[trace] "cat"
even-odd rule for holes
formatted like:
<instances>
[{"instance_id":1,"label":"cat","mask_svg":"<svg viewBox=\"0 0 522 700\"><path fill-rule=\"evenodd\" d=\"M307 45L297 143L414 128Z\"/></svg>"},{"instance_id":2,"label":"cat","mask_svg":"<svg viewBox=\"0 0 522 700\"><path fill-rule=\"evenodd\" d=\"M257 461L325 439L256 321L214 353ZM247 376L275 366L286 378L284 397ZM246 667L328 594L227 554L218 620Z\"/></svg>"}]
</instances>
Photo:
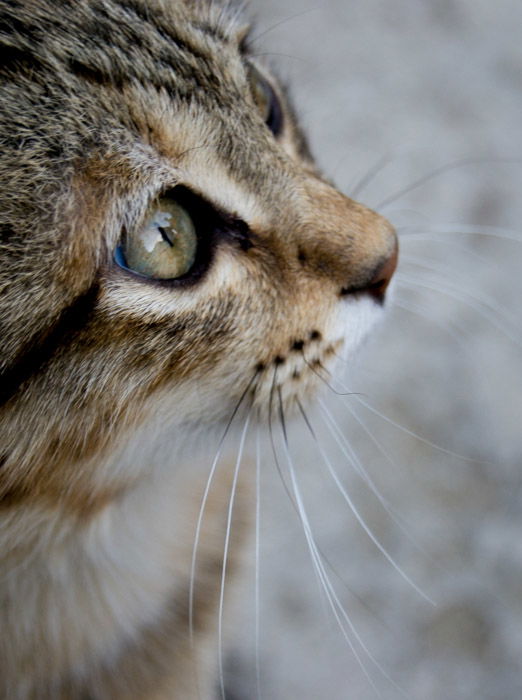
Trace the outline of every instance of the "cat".
<instances>
[{"instance_id":1,"label":"cat","mask_svg":"<svg viewBox=\"0 0 522 700\"><path fill-rule=\"evenodd\" d=\"M222 434L238 425L282 421L313 398L341 354L351 356L383 312L386 290L397 264L397 236L382 216L339 193L317 169L280 83L249 52L249 25L228 5L187 0L1 0L1 50L0 323L2 338L0 365L0 495L1 517L0 696L8 698L212 698L217 685L218 607L222 604L223 542L226 548L227 576L232 576L251 516L248 479L238 485L237 465L219 467L201 448L207 433Z\"/></svg>"}]
</instances>

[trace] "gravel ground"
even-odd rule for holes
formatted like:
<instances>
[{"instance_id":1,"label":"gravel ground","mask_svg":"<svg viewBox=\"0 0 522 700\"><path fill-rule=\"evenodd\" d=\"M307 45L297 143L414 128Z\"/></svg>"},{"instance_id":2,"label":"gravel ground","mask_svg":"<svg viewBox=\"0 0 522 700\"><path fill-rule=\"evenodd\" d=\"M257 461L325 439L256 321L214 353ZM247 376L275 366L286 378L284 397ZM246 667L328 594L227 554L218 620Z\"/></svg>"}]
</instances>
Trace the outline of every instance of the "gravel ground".
<instances>
[{"instance_id":1,"label":"gravel ground","mask_svg":"<svg viewBox=\"0 0 522 700\"><path fill-rule=\"evenodd\" d=\"M319 163L343 191L386 214L400 230L402 258L387 319L364 349L347 382L356 396L329 395L328 406L372 482L361 477L324 426L324 413L318 408L312 416L323 444L365 522L385 549L386 557L364 532L322 466L314 445L293 425L290 435L311 526L343 613L337 613L347 632L344 637L316 578L299 520L266 453L261 494L260 612L259 617L259 696L267 700L352 700L409 698L413 700L519 700L522 696L522 514L521 494L522 246L522 142L522 3L504 0L256 0L251 8L258 17L256 48L287 80ZM245 583L236 651L229 666L231 698L256 698L254 583ZM377 416L378 410L403 429Z\"/></svg>"}]
</instances>

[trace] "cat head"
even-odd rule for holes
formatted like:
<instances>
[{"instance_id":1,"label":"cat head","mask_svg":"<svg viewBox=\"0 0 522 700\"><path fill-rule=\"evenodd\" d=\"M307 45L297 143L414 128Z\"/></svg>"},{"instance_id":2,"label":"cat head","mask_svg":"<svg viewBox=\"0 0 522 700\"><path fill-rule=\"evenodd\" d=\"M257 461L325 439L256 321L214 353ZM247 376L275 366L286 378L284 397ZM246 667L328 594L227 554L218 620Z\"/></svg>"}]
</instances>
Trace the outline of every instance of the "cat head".
<instances>
[{"instance_id":1,"label":"cat head","mask_svg":"<svg viewBox=\"0 0 522 700\"><path fill-rule=\"evenodd\" d=\"M1 7L0 42L2 49L0 113L2 160L0 167L0 325L2 333L0 435L3 488L11 499L35 492L63 491L63 469L88 482L89 471L78 464L96 464L158 405L170 405L171 419L180 426L224 422L243 396L266 415L277 392L286 408L313 395L335 357L355 348L379 314L398 254L395 234L385 219L338 192L316 169L284 93L273 77L249 53L246 27L211 4L130 0L24 1Z\"/></svg>"}]
</instances>

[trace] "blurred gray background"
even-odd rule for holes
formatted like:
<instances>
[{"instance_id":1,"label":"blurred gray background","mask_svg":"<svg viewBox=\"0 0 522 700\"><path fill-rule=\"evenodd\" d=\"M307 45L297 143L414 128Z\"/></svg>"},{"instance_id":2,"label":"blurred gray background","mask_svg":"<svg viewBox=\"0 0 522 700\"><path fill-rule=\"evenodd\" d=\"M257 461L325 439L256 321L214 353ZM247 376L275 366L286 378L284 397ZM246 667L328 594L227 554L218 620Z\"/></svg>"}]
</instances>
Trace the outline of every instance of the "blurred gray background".
<instances>
[{"instance_id":1,"label":"blurred gray background","mask_svg":"<svg viewBox=\"0 0 522 700\"><path fill-rule=\"evenodd\" d=\"M360 527L298 423L289 432L310 524L335 591L356 633L341 616L356 654L350 649L318 584L302 528L265 447L261 500L259 676L256 680L254 579L245 582L236 650L229 667L231 698L258 698L277 700L408 698L419 700L517 700L522 698L522 274L522 3L504 0L256 0L250 6L257 20L255 48L287 81L319 164L344 192L385 213L400 230L402 258L386 320L366 346L345 385L359 396L341 397L327 391L328 407L359 459L355 469L325 426L323 410L316 409L312 417L322 443L367 525L395 562L435 604L428 603L398 572ZM361 401L405 428L396 427L367 408Z\"/></svg>"}]
</instances>

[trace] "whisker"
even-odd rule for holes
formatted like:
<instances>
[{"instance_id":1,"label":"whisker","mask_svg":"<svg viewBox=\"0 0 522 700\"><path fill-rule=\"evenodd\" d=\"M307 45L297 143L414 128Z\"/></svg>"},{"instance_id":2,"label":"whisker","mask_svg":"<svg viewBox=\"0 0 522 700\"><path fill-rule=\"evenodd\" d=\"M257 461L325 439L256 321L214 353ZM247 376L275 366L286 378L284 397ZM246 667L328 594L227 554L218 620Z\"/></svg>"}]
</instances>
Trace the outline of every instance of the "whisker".
<instances>
[{"instance_id":1,"label":"whisker","mask_svg":"<svg viewBox=\"0 0 522 700\"><path fill-rule=\"evenodd\" d=\"M416 538L412 536L409 530L409 524L393 507L388 500L381 496L378 490L374 493L381 502L390 516L400 529L405 536L416 549L426 555L425 549L419 543ZM361 418L357 414L353 408L346 403L346 407L353 418L368 436L372 442L389 464L393 467L395 471L399 471L398 466L388 453L380 442L373 434ZM349 446L339 427L335 423L339 437ZM366 469L361 465L365 474L369 477L371 485L373 482L368 474ZM349 447L353 453L353 448Z\"/></svg>"},{"instance_id":2,"label":"whisker","mask_svg":"<svg viewBox=\"0 0 522 700\"><path fill-rule=\"evenodd\" d=\"M310 60L306 59L302 57L292 55L278 52L265 52L253 53L249 52L249 56L254 58L261 57L279 57L292 59L301 62L302 64L310 66L311 64Z\"/></svg>"},{"instance_id":3,"label":"whisker","mask_svg":"<svg viewBox=\"0 0 522 700\"><path fill-rule=\"evenodd\" d=\"M325 423L334 439L337 444L348 461L370 489L388 515L408 539L410 539L410 535L401 519L395 512L389 501L383 496L370 475L340 429L331 413L323 402L319 402L326 416ZM387 454L380 444L371 434L351 408L349 408L351 415L365 431L388 461L396 468L395 464Z\"/></svg>"},{"instance_id":4,"label":"whisker","mask_svg":"<svg viewBox=\"0 0 522 700\"><path fill-rule=\"evenodd\" d=\"M313 373L325 383L328 388L335 394L341 396L347 396L351 395L351 392L339 392L328 382L326 378L322 376L306 358L303 350L301 348L301 353L303 357L304 362ZM317 366L324 370L327 374L331 374L324 366L320 361L317 361Z\"/></svg>"},{"instance_id":5,"label":"whisker","mask_svg":"<svg viewBox=\"0 0 522 700\"><path fill-rule=\"evenodd\" d=\"M322 561L338 579L343 586L358 602L361 606L365 608L384 626L387 624L378 618L376 611L371 609L367 602L348 585L328 556L324 552L322 548L316 543L315 547ZM286 492L297 515L300 517L298 508L294 498L288 489L286 488ZM324 591L320 579L318 579L319 587L322 598L324 595Z\"/></svg>"},{"instance_id":6,"label":"whisker","mask_svg":"<svg viewBox=\"0 0 522 700\"><path fill-rule=\"evenodd\" d=\"M497 322L495 314L500 315L506 323L509 323L501 309L495 306L486 304L475 296L468 293L465 294L459 291L454 289L454 285L447 284L447 288L430 284L422 278L417 277L413 275L406 275L397 272L396 277L397 281L401 281L407 286L433 291L456 300L470 308L478 315L486 320L509 340L518 347L522 347L522 343L504 325Z\"/></svg>"},{"instance_id":7,"label":"whisker","mask_svg":"<svg viewBox=\"0 0 522 700\"><path fill-rule=\"evenodd\" d=\"M318 8L311 8L306 10L292 14L273 24L255 36L248 38L248 45L250 46L254 43L259 41L263 37L285 23L289 22L300 17L311 13L317 11Z\"/></svg>"},{"instance_id":8,"label":"whisker","mask_svg":"<svg viewBox=\"0 0 522 700\"><path fill-rule=\"evenodd\" d=\"M442 331L450 336L454 342L458 344L464 351L469 351L469 349L464 342L462 336L463 330L460 326L457 332L450 327L451 322L447 320L446 324L439 322L429 310L417 304L412 304L410 301L398 300L396 296L392 301L392 305L399 309L415 315L424 321L436 326Z\"/></svg>"},{"instance_id":9,"label":"whisker","mask_svg":"<svg viewBox=\"0 0 522 700\"><path fill-rule=\"evenodd\" d=\"M444 264L447 265L454 262L460 265L461 261L457 256L448 259L447 251L452 250L458 252L465 259L473 258L489 268L495 261L485 256L480 254L468 244L446 239L444 242L444 253L446 257ZM428 256L426 246L422 247L422 255L417 257L405 252L405 246L403 243L400 264L407 262L411 264L417 261L423 265L426 261L431 261L435 263L442 263L442 259ZM416 239L412 236L406 236L406 244L417 243L441 243L441 240L432 235ZM403 236L400 241L405 241Z\"/></svg>"},{"instance_id":10,"label":"whisker","mask_svg":"<svg viewBox=\"0 0 522 700\"><path fill-rule=\"evenodd\" d=\"M283 445L288 466L293 490L298 508L299 515L315 571L320 581L328 602L338 626L349 647L370 684L379 697L382 696L348 633L342 620L344 620L354 638L369 659L385 679L389 682L405 697L404 692L388 674L371 653L359 634L352 621L339 599L331 581L326 571L312 533L309 521L298 484L295 470L289 448L285 423L281 424L283 435ZM280 414L285 419L280 395Z\"/></svg>"},{"instance_id":11,"label":"whisker","mask_svg":"<svg viewBox=\"0 0 522 700\"><path fill-rule=\"evenodd\" d=\"M218 613L218 653L219 677L222 700L226 700L225 693L223 663L223 620L224 598L226 574L232 521L233 510L239 473L243 454L245 441L250 421L252 410L252 405L246 418L240 441L236 463L235 465L227 515L226 531L223 556Z\"/></svg>"},{"instance_id":12,"label":"whisker","mask_svg":"<svg viewBox=\"0 0 522 700\"><path fill-rule=\"evenodd\" d=\"M222 452L225 441L234 420L244 400L251 388L258 374L257 372L251 379L238 401L227 423L224 431L220 439L216 453L212 463L205 487L199 512L196 527L191 562L189 586L189 610L188 614L189 622L189 638L191 647L193 647L194 641L194 602L195 574L197 555L201 532L203 517L211 486Z\"/></svg>"},{"instance_id":13,"label":"whisker","mask_svg":"<svg viewBox=\"0 0 522 700\"><path fill-rule=\"evenodd\" d=\"M284 441L288 446L288 437L286 428L286 424L283 406L282 395L280 387L278 387L278 400L279 412L280 422L283 433Z\"/></svg>"},{"instance_id":14,"label":"whisker","mask_svg":"<svg viewBox=\"0 0 522 700\"><path fill-rule=\"evenodd\" d=\"M284 440L285 454L288 464L293 491L300 521L302 525L315 573L339 628L350 649L370 684L377 694L381 695L354 644L347 632L339 614L341 610L345 613L349 628L358 640L358 634L351 620L336 596L330 580L323 566L315 544L296 478L295 472L288 446L287 440ZM366 649L364 642L360 641L361 648ZM368 657L372 658L368 649ZM287 430L283 427L283 433Z\"/></svg>"},{"instance_id":15,"label":"whisker","mask_svg":"<svg viewBox=\"0 0 522 700\"><path fill-rule=\"evenodd\" d=\"M503 309L496 304L492 303L490 298L479 293L471 293L468 289L452 282L453 277L447 274L445 270L425 259L420 259L414 256L408 256L407 254L403 256L402 261L417 268L434 274L438 279L443 280L446 285L448 290L453 290L479 303L499 315L503 315ZM504 313L505 321L510 321ZM447 266L447 260L443 263ZM407 273L409 277L412 273Z\"/></svg>"},{"instance_id":16,"label":"whisker","mask_svg":"<svg viewBox=\"0 0 522 700\"><path fill-rule=\"evenodd\" d=\"M322 561L335 576L344 589L354 598L356 599L359 605L363 608L384 628L391 632L392 628L379 614L375 609L371 607L367 601L359 594L350 587L341 574L333 564L329 558L324 554L324 550L316 544L317 551L320 556Z\"/></svg>"},{"instance_id":17,"label":"whisker","mask_svg":"<svg viewBox=\"0 0 522 700\"><path fill-rule=\"evenodd\" d=\"M277 371L277 367L276 365L274 372L270 396L270 404L268 414L268 421L271 446L273 456L282 484L291 504L300 519L299 509L293 494L292 494L284 477L279 461L276 448L272 419L272 399L275 392L275 384ZM324 588L316 571L316 577L321 595L324 595ZM280 412L282 406L280 389L278 387L278 391L280 402Z\"/></svg>"},{"instance_id":18,"label":"whisker","mask_svg":"<svg viewBox=\"0 0 522 700\"><path fill-rule=\"evenodd\" d=\"M261 479L260 468L261 461L260 456L260 434L258 427L256 438L256 501L255 524L255 626L255 665L256 685L257 699L261 700L261 689L260 656L259 652L260 644L260 529L261 525L260 510L260 477Z\"/></svg>"},{"instance_id":19,"label":"whisker","mask_svg":"<svg viewBox=\"0 0 522 700\"><path fill-rule=\"evenodd\" d=\"M369 169L360 179L349 192L349 196L354 199L374 180L376 176L380 174L388 164L394 160L394 156L389 154L385 154L378 159Z\"/></svg>"},{"instance_id":20,"label":"whisker","mask_svg":"<svg viewBox=\"0 0 522 700\"><path fill-rule=\"evenodd\" d=\"M300 401L298 399L298 405L302 415L315 443L317 449L338 489L360 526L381 553L399 574L421 597L435 607L434 601L418 587L397 563L380 542L366 523L341 481L338 475L326 453L322 448L313 428L308 419Z\"/></svg>"},{"instance_id":21,"label":"whisker","mask_svg":"<svg viewBox=\"0 0 522 700\"><path fill-rule=\"evenodd\" d=\"M480 460L464 455L455 452L445 448L425 438L406 427L393 420L383 413L379 411L363 400L358 394L353 397L363 406L372 413L387 423L413 438L440 452L464 461L477 464L493 464L490 462Z\"/></svg>"},{"instance_id":22,"label":"whisker","mask_svg":"<svg viewBox=\"0 0 522 700\"><path fill-rule=\"evenodd\" d=\"M283 473L278 457L275 442L272 417L273 403L275 395L277 372L277 366L275 366L269 397L268 416L268 422L270 442L275 465L284 489L295 510L297 508L293 497Z\"/></svg>"},{"instance_id":23,"label":"whisker","mask_svg":"<svg viewBox=\"0 0 522 700\"><path fill-rule=\"evenodd\" d=\"M486 225L449 223L451 224L435 224L425 228L425 226L410 226L396 227L401 238L417 238L421 239L423 236L432 234L444 236L452 235L477 236L492 238L520 243L522 240L522 233L515 229ZM436 238L432 240L440 241Z\"/></svg>"},{"instance_id":24,"label":"whisker","mask_svg":"<svg viewBox=\"0 0 522 700\"><path fill-rule=\"evenodd\" d=\"M275 367L269 401L270 401L268 416L269 433L272 453L275 465L285 492L293 508L300 518L298 506L283 474L277 453L273 428L272 415L272 406L275 390L277 367ZM318 582L320 594L323 595L324 591L320 578L315 574ZM282 406L280 387L278 387L278 392L280 403L280 411Z\"/></svg>"},{"instance_id":25,"label":"whisker","mask_svg":"<svg viewBox=\"0 0 522 700\"><path fill-rule=\"evenodd\" d=\"M384 199L378 204L372 207L379 211L428 182L441 175L452 170L471 165L494 164L518 164L522 163L522 159L518 158L500 158L477 157L456 160L445 164L435 169Z\"/></svg>"},{"instance_id":26,"label":"whisker","mask_svg":"<svg viewBox=\"0 0 522 700\"><path fill-rule=\"evenodd\" d=\"M274 461L277 466L278 472L282 482L285 491L293 508L299 517L299 509L285 479L278 459L273 431L271 412L269 409L269 416L268 420L271 445ZM356 597L363 606L367 607L366 603L360 599L360 597L349 588L335 568L333 564L318 545L315 546L322 559L339 579L351 594ZM278 387L278 392L280 404L280 410L281 412L282 400L280 389ZM318 580L321 594L324 594L320 580ZM275 391L275 381L274 379L273 384Z\"/></svg>"},{"instance_id":27,"label":"whisker","mask_svg":"<svg viewBox=\"0 0 522 700\"><path fill-rule=\"evenodd\" d=\"M405 276L399 273L399 279L407 280L409 277L415 284L419 279L423 283L428 284L433 278L436 284L442 280L444 287L440 286L441 291L455 292L456 298L466 304L465 299L472 300L484 308L485 312L492 312L503 320L509 326L514 327L515 323L515 319L509 314L505 312L504 308L496 304L492 298L483 294L470 292L468 288L455 283L450 275L446 274L446 271L435 264L431 264L430 261L420 260L414 256L410 256L404 255L403 262L420 270L424 270L430 274L430 278L418 277L415 273L407 272Z\"/></svg>"}]
</instances>

